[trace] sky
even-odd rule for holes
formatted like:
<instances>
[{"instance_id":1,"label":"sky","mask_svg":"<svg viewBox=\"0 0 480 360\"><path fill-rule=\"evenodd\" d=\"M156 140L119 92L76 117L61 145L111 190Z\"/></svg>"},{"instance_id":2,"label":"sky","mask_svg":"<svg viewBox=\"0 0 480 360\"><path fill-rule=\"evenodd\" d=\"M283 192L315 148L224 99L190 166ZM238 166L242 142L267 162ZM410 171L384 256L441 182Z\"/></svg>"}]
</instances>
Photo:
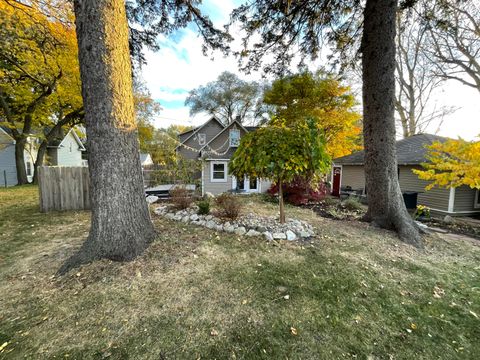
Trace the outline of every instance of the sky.
<instances>
[{"instance_id":1,"label":"sky","mask_svg":"<svg viewBox=\"0 0 480 360\"><path fill-rule=\"evenodd\" d=\"M229 71L246 80L260 80L261 73L253 73L247 76L238 70L237 61L233 56L225 57L219 53L215 54L213 59L209 56L204 56L201 49L202 41L192 26L178 31L167 37L157 38L161 48L158 52L146 51L147 64L142 69L142 77L155 100L160 102L163 109L159 116L155 119L154 124L157 128L167 127L172 124L191 125L195 126L201 124L209 118L208 114L189 115L189 109L184 103L189 91L216 79L224 71ZM445 105L460 108L455 112L445 117L440 127L438 123L432 124L426 131L453 138L461 137L467 140L472 140L480 135L480 92L452 80L446 82L443 87L436 92L432 100L438 106ZM205 0L202 9L217 26L221 26L226 22L231 11L239 0Z\"/></svg>"}]
</instances>

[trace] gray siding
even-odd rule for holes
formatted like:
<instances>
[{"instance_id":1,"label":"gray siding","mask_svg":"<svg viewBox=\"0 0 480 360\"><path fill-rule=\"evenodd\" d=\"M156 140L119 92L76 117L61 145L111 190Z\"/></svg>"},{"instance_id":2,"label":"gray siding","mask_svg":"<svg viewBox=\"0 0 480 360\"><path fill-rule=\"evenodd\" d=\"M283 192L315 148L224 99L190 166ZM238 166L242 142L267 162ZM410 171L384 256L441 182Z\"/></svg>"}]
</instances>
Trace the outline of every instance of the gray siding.
<instances>
[{"instance_id":1,"label":"gray siding","mask_svg":"<svg viewBox=\"0 0 480 360\"><path fill-rule=\"evenodd\" d=\"M212 119L207 122L202 128L196 131L194 135L188 134L188 140L182 139L180 136L180 141L185 141L184 145L197 150L199 150L205 145L200 145L198 139L195 134L202 133L206 135L206 143L212 140L217 134L223 130L223 128L217 121ZM193 151L179 145L177 152L184 157L188 159L197 159L199 154L198 151Z\"/></svg>"},{"instance_id":2,"label":"gray siding","mask_svg":"<svg viewBox=\"0 0 480 360\"><path fill-rule=\"evenodd\" d=\"M82 166L82 153L77 142L71 132L65 137L60 146L57 150L57 164L55 165L62 166Z\"/></svg>"},{"instance_id":3,"label":"gray siding","mask_svg":"<svg viewBox=\"0 0 480 360\"><path fill-rule=\"evenodd\" d=\"M0 132L0 185L1 187L17 185L17 180L15 160L15 146L11 140L9 144L3 137Z\"/></svg>"},{"instance_id":4,"label":"gray siding","mask_svg":"<svg viewBox=\"0 0 480 360\"><path fill-rule=\"evenodd\" d=\"M349 186L355 190L365 190L365 177L364 170L363 166L356 166L344 165L342 168L341 186Z\"/></svg>"},{"instance_id":5,"label":"gray siding","mask_svg":"<svg viewBox=\"0 0 480 360\"><path fill-rule=\"evenodd\" d=\"M203 168L203 181L202 181L204 188L204 193L209 192L213 194L213 195L217 195L223 193L232 189L232 177L228 174L226 182L211 182L211 161L205 161ZM228 172L228 161L225 161L226 165Z\"/></svg>"},{"instance_id":6,"label":"gray siding","mask_svg":"<svg viewBox=\"0 0 480 360\"><path fill-rule=\"evenodd\" d=\"M421 167L407 166L400 166L400 173L399 180L402 191L417 191L421 193L418 196L418 204L425 205L435 210L448 211L449 198L450 190L436 187L428 191L425 191L425 187L429 184L429 182L419 179L417 175L412 172L413 168L421 169Z\"/></svg>"},{"instance_id":7,"label":"gray siding","mask_svg":"<svg viewBox=\"0 0 480 360\"><path fill-rule=\"evenodd\" d=\"M475 208L475 202L476 190L472 189L467 186L461 186L455 189L454 210L456 212L480 212L480 208Z\"/></svg>"},{"instance_id":8,"label":"gray siding","mask_svg":"<svg viewBox=\"0 0 480 360\"><path fill-rule=\"evenodd\" d=\"M227 178L226 182L211 182L211 161L206 161L203 166L203 176L202 181L204 188L204 193L209 192L213 194L213 195L217 195L232 190L232 176L227 174ZM260 179L260 192L266 192L269 188L271 184L271 181L266 179ZM227 168L228 170L228 161L225 161Z\"/></svg>"}]
</instances>

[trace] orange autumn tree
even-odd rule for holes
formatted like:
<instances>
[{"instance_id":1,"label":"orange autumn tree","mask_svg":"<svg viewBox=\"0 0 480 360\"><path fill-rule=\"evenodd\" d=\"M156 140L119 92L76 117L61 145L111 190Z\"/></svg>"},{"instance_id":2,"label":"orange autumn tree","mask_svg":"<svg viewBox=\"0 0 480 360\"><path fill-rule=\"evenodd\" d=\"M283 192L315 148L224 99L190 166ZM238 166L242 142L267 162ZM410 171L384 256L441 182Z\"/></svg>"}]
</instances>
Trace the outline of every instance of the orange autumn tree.
<instances>
[{"instance_id":1,"label":"orange autumn tree","mask_svg":"<svg viewBox=\"0 0 480 360\"><path fill-rule=\"evenodd\" d=\"M356 101L348 86L344 86L335 76L320 71L315 73L306 71L301 73L288 76L274 81L271 87L264 93L264 103L273 107L274 119L280 119L288 125L292 126L301 119L314 119L318 129L325 135L327 153L333 158L344 156L360 149L361 117L354 109Z\"/></svg>"},{"instance_id":2,"label":"orange autumn tree","mask_svg":"<svg viewBox=\"0 0 480 360\"><path fill-rule=\"evenodd\" d=\"M442 143L437 141L428 147L429 151L427 157L428 163L422 164L424 170L413 170L420 178L431 182L426 188L427 191L435 186L444 187L457 187L463 185L469 186L471 188L480 189L480 141L466 141L462 139L455 140L451 139Z\"/></svg>"}]
</instances>

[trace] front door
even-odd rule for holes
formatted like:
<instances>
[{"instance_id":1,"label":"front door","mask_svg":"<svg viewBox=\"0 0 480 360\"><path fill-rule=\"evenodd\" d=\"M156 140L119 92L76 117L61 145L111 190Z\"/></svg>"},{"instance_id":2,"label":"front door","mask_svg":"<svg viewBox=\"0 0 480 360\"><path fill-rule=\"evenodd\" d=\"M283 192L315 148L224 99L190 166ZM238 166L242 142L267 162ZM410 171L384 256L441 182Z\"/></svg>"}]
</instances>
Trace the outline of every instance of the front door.
<instances>
[{"instance_id":1,"label":"front door","mask_svg":"<svg viewBox=\"0 0 480 360\"><path fill-rule=\"evenodd\" d=\"M234 177L233 178L232 185L232 189L236 190L240 192L244 192L251 193L258 192L259 188L259 183L257 179L258 178L251 178L245 177L242 179L238 179Z\"/></svg>"},{"instance_id":2,"label":"front door","mask_svg":"<svg viewBox=\"0 0 480 360\"><path fill-rule=\"evenodd\" d=\"M341 179L341 174L342 170L341 166L334 166L333 168L333 172L332 191L332 195L334 196L338 196L340 195Z\"/></svg>"}]
</instances>

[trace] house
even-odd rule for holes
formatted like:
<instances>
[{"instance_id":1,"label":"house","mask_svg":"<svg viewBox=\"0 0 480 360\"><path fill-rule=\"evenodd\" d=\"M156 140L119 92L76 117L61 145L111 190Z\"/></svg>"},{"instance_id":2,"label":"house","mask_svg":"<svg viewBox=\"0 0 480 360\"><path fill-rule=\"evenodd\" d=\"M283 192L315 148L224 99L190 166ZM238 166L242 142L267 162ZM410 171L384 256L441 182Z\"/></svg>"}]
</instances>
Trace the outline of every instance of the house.
<instances>
[{"instance_id":1,"label":"house","mask_svg":"<svg viewBox=\"0 0 480 360\"><path fill-rule=\"evenodd\" d=\"M150 166L154 164L152 158L150 154L146 153L140 153L140 159L142 168Z\"/></svg>"},{"instance_id":2,"label":"house","mask_svg":"<svg viewBox=\"0 0 480 360\"><path fill-rule=\"evenodd\" d=\"M76 134L75 129L71 128L65 136L60 135L48 143L47 148L47 164L54 166L86 166L85 162L82 158L82 153L86 150L78 135Z\"/></svg>"},{"instance_id":3,"label":"house","mask_svg":"<svg viewBox=\"0 0 480 360\"><path fill-rule=\"evenodd\" d=\"M479 191L465 186L447 189L435 187L427 192L424 188L430 183L420 179L411 170L416 169L422 169L421 164L428 161L426 157L428 149L425 147L436 141L445 141L447 138L429 134L419 134L397 141L396 145L399 183L402 192L418 192L418 203L430 207L433 212L438 214L461 215L472 215L480 212L480 196ZM368 190L365 186L364 159L364 151L360 151L334 160L332 175L332 194L338 196L342 190L351 190L361 194L367 194Z\"/></svg>"},{"instance_id":4,"label":"house","mask_svg":"<svg viewBox=\"0 0 480 360\"><path fill-rule=\"evenodd\" d=\"M202 170L199 176L201 179L202 195L208 192L216 195L221 193L234 191L244 193L255 193L266 192L272 183L266 179L248 178L238 179L228 173L228 163L239 145L241 137L247 133L256 130L256 127L245 127L239 121L234 121L226 126L213 116L212 118L200 126L180 134L179 139L180 145L176 146L177 153L187 159L202 161Z\"/></svg>"},{"instance_id":5,"label":"house","mask_svg":"<svg viewBox=\"0 0 480 360\"><path fill-rule=\"evenodd\" d=\"M5 187L17 185L17 175L15 157L15 141L9 133L8 128L0 126L0 186ZM24 152L25 167L28 181L32 181L33 178L34 164L37 152L36 141L34 137L28 137Z\"/></svg>"}]
</instances>

